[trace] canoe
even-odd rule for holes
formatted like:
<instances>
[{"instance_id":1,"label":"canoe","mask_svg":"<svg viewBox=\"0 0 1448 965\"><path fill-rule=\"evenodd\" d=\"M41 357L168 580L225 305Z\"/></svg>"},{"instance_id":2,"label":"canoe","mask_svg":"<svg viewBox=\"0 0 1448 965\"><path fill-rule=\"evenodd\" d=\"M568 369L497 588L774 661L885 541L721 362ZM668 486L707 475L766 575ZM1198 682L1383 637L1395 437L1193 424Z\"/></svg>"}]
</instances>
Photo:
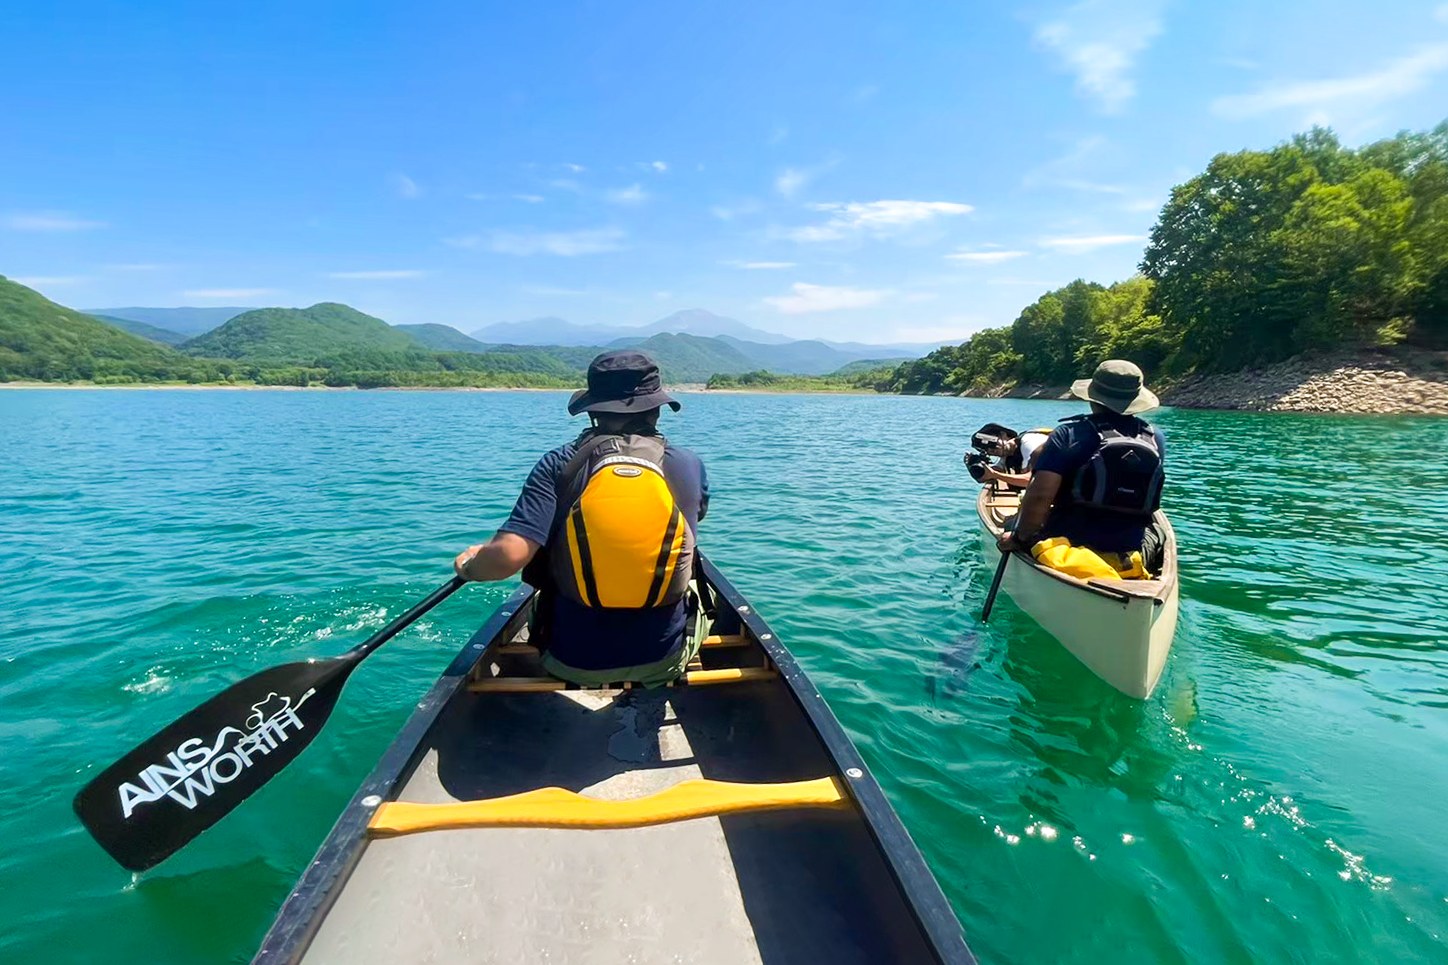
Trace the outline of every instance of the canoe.
<instances>
[{"instance_id":1,"label":"canoe","mask_svg":"<svg viewBox=\"0 0 1448 965\"><path fill-rule=\"evenodd\" d=\"M1178 574L1176 537L1165 515L1158 511L1153 519L1166 535L1162 573L1154 580L1078 579L1037 564L1028 552L1016 551L1006 570L1002 588L1020 608L1101 679L1123 693L1143 700L1149 697L1160 678L1173 642L1178 615ZM1000 558L997 545L1005 520L1015 515L1019 506L1019 493L1002 487L984 486L978 498L977 511L986 559L993 564Z\"/></svg>"},{"instance_id":2,"label":"canoe","mask_svg":"<svg viewBox=\"0 0 1448 965\"><path fill-rule=\"evenodd\" d=\"M687 680L668 688L578 689L541 674L526 626L536 598L526 586L511 596L473 636L421 702L356 793L284 904L254 959L256 963L541 962L574 963L974 963L957 919L913 842L835 716L766 622L705 558L700 573L718 600L718 620Z\"/></svg>"}]
</instances>

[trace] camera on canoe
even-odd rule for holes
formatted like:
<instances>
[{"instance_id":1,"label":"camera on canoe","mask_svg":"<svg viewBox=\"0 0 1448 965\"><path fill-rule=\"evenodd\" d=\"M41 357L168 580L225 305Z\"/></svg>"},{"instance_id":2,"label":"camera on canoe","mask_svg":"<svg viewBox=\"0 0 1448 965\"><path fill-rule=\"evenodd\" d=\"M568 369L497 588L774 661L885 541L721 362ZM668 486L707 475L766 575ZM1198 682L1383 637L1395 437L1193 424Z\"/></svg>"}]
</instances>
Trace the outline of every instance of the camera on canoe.
<instances>
[{"instance_id":1,"label":"camera on canoe","mask_svg":"<svg viewBox=\"0 0 1448 965\"><path fill-rule=\"evenodd\" d=\"M964 461L970 475L978 483L984 482L984 469L991 463L991 458L987 453L971 451L966 453Z\"/></svg>"}]
</instances>

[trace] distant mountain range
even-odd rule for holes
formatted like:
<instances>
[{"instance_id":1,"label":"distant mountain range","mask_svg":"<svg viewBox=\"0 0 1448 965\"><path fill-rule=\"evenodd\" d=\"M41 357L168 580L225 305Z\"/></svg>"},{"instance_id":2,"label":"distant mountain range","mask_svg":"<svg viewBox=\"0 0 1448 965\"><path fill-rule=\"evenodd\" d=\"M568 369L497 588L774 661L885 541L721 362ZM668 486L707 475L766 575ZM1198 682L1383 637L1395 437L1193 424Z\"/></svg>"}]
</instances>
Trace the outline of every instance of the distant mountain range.
<instances>
[{"instance_id":1,"label":"distant mountain range","mask_svg":"<svg viewBox=\"0 0 1448 965\"><path fill-rule=\"evenodd\" d=\"M702 309L691 309L674 313L653 323L642 326L614 326L577 324L557 317L547 317L491 325L470 333L473 338L484 343L597 346L610 344L622 339L642 339L664 333L693 335L705 337L727 336L763 344L778 344L792 341L787 337L755 328L737 320L717 315Z\"/></svg>"},{"instance_id":2,"label":"distant mountain range","mask_svg":"<svg viewBox=\"0 0 1448 965\"><path fill-rule=\"evenodd\" d=\"M170 330L151 325L144 322L96 313L91 313L91 317L153 342L172 346L176 346L187 340L189 336Z\"/></svg>"},{"instance_id":3,"label":"distant mountain range","mask_svg":"<svg viewBox=\"0 0 1448 965\"><path fill-rule=\"evenodd\" d=\"M903 358L889 346L837 345L815 340L788 340L765 333L768 343L742 338L730 332L760 330L698 310L673 316L594 345L487 344L440 324L394 326L341 303L322 303L306 308L245 309L212 329L188 338L177 330L104 312L82 313L57 304L26 287L0 277L0 380L186 381L205 382L245 379L269 384L414 385L503 385L540 384L558 387L581 384L588 361L606 347L636 347L654 356L669 383L699 383L715 375L737 375L765 369L781 374L823 374L885 364ZM183 327L197 325L200 309L172 310L122 309L136 315L180 321ZM677 327L696 331L654 331Z\"/></svg>"},{"instance_id":4,"label":"distant mountain range","mask_svg":"<svg viewBox=\"0 0 1448 965\"><path fill-rule=\"evenodd\" d=\"M305 309L122 308L92 311L92 316L154 342L177 347L194 356L298 364L340 353L363 351L473 353L534 351L550 354L568 366L578 350L635 347L651 352L673 381L704 381L711 375L766 370L781 374L823 375L862 361L882 366L916 358L936 345L879 345L790 339L702 309L680 311L642 327L582 325L554 317L491 325L467 335L453 327L436 323L393 326L343 305L324 303ZM187 332L223 316L228 316L212 328L188 336Z\"/></svg>"},{"instance_id":5,"label":"distant mountain range","mask_svg":"<svg viewBox=\"0 0 1448 965\"><path fill-rule=\"evenodd\" d=\"M238 315L254 309L243 307L179 307L175 308L126 307L122 308L102 308L81 310L87 314L104 317L115 325L122 321L145 324L186 338L202 334L216 328Z\"/></svg>"}]
</instances>

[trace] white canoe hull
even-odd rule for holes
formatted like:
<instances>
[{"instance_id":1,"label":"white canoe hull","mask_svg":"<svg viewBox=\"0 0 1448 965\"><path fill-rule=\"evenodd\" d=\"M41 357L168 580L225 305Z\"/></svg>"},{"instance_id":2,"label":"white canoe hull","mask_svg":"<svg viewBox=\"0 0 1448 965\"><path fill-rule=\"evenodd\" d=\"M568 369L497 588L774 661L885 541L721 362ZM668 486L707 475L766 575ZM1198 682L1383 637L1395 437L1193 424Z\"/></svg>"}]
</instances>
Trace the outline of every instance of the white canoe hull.
<instances>
[{"instance_id":1,"label":"white canoe hull","mask_svg":"<svg viewBox=\"0 0 1448 965\"><path fill-rule=\"evenodd\" d=\"M1179 606L1175 536L1163 513L1156 517L1168 536L1162 578L1149 581L1099 580L1083 581L1037 565L1027 553L1016 553L1007 568L1001 588L1019 607L1100 678L1123 693L1141 699L1149 697L1163 671L1174 638ZM977 507L985 558L993 563L1000 558L996 545L1004 520L1016 512L1017 495L983 488Z\"/></svg>"}]
</instances>

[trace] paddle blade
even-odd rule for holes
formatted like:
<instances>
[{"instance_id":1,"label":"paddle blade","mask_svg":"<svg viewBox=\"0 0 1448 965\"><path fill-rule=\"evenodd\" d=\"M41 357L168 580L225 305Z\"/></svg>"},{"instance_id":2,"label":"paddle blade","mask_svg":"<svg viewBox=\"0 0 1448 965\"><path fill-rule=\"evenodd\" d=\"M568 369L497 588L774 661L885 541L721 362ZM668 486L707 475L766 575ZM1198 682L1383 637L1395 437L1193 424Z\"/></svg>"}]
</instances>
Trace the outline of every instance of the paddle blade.
<instances>
[{"instance_id":1,"label":"paddle blade","mask_svg":"<svg viewBox=\"0 0 1448 965\"><path fill-rule=\"evenodd\" d=\"M351 656L323 661L291 663L259 672L213 697L133 749L90 781L74 798L73 809L92 836L121 866L141 872L159 863L215 823L283 769L309 745L329 717L348 676L359 660Z\"/></svg>"}]
</instances>

